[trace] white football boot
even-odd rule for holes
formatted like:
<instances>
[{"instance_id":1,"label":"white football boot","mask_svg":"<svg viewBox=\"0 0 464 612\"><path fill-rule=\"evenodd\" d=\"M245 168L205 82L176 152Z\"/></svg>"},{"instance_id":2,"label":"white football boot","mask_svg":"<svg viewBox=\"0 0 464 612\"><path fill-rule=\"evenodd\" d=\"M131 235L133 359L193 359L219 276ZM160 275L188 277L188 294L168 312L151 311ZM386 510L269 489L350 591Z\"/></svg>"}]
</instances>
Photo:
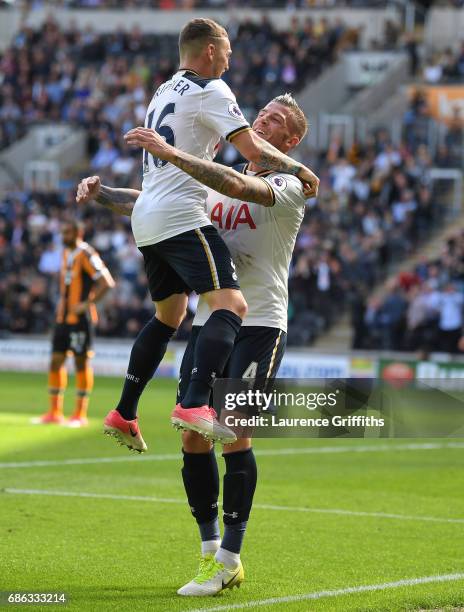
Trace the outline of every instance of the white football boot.
<instances>
[{"instance_id":1,"label":"white football boot","mask_svg":"<svg viewBox=\"0 0 464 612\"><path fill-rule=\"evenodd\" d=\"M226 589L230 589L240 586L244 579L244 571L241 561L236 568L232 569L225 568L223 564L217 561L212 554L204 556L201 561L198 575L191 581L179 589L177 593L183 596L213 596Z\"/></svg>"}]
</instances>

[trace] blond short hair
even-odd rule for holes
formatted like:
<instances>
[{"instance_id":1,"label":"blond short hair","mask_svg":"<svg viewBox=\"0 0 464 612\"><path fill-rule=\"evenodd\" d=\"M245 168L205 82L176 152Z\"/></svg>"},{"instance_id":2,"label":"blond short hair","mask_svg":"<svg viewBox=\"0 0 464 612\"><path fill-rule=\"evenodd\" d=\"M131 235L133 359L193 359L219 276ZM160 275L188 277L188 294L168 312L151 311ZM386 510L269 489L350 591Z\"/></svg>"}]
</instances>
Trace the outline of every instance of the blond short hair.
<instances>
[{"instance_id":1,"label":"blond short hair","mask_svg":"<svg viewBox=\"0 0 464 612\"><path fill-rule=\"evenodd\" d=\"M285 94L278 96L271 100L271 102L277 103L289 109L291 113L296 133L301 141L308 131L309 127L308 122L302 110L291 93L286 93Z\"/></svg>"},{"instance_id":2,"label":"blond short hair","mask_svg":"<svg viewBox=\"0 0 464 612\"><path fill-rule=\"evenodd\" d=\"M212 19L200 18L195 18L188 22L181 31L179 38L179 51L180 57L187 55L198 56L206 44L213 43L219 39L228 37L227 31L219 24Z\"/></svg>"}]
</instances>

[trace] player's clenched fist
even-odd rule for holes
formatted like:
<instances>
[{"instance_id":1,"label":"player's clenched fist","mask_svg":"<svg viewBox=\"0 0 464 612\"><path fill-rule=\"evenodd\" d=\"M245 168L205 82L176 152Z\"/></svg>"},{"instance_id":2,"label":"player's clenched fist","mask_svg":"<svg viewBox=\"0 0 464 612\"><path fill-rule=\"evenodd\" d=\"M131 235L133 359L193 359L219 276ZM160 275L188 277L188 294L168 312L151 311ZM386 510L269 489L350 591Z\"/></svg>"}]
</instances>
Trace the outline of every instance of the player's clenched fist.
<instances>
[{"instance_id":1,"label":"player's clenched fist","mask_svg":"<svg viewBox=\"0 0 464 612\"><path fill-rule=\"evenodd\" d=\"M169 161L175 151L174 147L170 145L156 132L152 129L143 127L137 127L127 132L124 136L124 138L127 144L134 147L141 147L156 157L164 160Z\"/></svg>"},{"instance_id":2,"label":"player's clenched fist","mask_svg":"<svg viewBox=\"0 0 464 612\"><path fill-rule=\"evenodd\" d=\"M306 198L317 197L320 180L309 168L303 166L297 176L302 181L303 185L303 191Z\"/></svg>"},{"instance_id":3,"label":"player's clenched fist","mask_svg":"<svg viewBox=\"0 0 464 612\"><path fill-rule=\"evenodd\" d=\"M77 188L76 199L77 204L83 204L88 202L94 199L98 196L100 190L101 184L99 176L93 176L82 179Z\"/></svg>"}]
</instances>

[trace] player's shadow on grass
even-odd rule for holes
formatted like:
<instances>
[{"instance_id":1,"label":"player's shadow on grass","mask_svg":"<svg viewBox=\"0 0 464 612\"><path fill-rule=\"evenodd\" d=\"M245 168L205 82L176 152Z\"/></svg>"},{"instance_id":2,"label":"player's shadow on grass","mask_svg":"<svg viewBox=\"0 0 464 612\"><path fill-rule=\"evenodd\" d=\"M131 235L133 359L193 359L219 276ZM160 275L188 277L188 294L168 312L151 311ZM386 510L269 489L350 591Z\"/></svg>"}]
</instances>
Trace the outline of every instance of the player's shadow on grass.
<instances>
[{"instance_id":1,"label":"player's shadow on grass","mask_svg":"<svg viewBox=\"0 0 464 612\"><path fill-rule=\"evenodd\" d=\"M98 610L101 604L106 604L108 608L114 605L114 609L121 609L161 611L176 609L182 610L195 609L208 603L212 605L216 602L226 603L230 601L231 592L226 590L213 598L209 597L184 598L176 594L180 584L169 584L165 583L142 586L137 586L121 588L120 584L113 586L109 585L98 587L84 587L72 588L68 591L70 602L75 605L89 607L95 605ZM235 589L234 594L234 604L238 594Z\"/></svg>"}]
</instances>

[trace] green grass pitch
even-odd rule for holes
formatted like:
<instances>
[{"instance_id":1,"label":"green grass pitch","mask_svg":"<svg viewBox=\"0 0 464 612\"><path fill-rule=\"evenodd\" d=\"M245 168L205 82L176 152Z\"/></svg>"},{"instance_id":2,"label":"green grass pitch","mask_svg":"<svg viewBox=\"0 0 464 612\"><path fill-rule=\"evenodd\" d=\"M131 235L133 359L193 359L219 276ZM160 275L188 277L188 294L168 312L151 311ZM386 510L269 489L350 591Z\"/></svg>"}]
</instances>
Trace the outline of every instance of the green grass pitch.
<instances>
[{"instance_id":1,"label":"green grass pitch","mask_svg":"<svg viewBox=\"0 0 464 612\"><path fill-rule=\"evenodd\" d=\"M121 380L98 377L90 408L91 424L86 430L31 426L28 419L47 409L46 377L42 375L1 373L0 378L0 592L66 592L70 599L67 609L83 610L180 611L218 609L256 609L264 611L377 611L459 609L464 605L464 440L256 440L259 475L258 488L242 554L246 579L240 590L227 591L216 598L185 599L176 595L176 589L194 576L199 552L198 532L185 501L180 472L181 465L179 436L168 424L175 393L174 381L154 381L141 400L141 427L150 450L144 457L133 456L100 433L102 418L118 398ZM446 576L461 574L457 579L360 591L356 588L411 579ZM66 399L67 413L73 408L73 383L71 379ZM5 609L26 609L22 606L7 605ZM61 492L65 495L46 495L42 492ZM57 607L33 606L37 610ZM290 599L311 594L311 598Z\"/></svg>"}]
</instances>

